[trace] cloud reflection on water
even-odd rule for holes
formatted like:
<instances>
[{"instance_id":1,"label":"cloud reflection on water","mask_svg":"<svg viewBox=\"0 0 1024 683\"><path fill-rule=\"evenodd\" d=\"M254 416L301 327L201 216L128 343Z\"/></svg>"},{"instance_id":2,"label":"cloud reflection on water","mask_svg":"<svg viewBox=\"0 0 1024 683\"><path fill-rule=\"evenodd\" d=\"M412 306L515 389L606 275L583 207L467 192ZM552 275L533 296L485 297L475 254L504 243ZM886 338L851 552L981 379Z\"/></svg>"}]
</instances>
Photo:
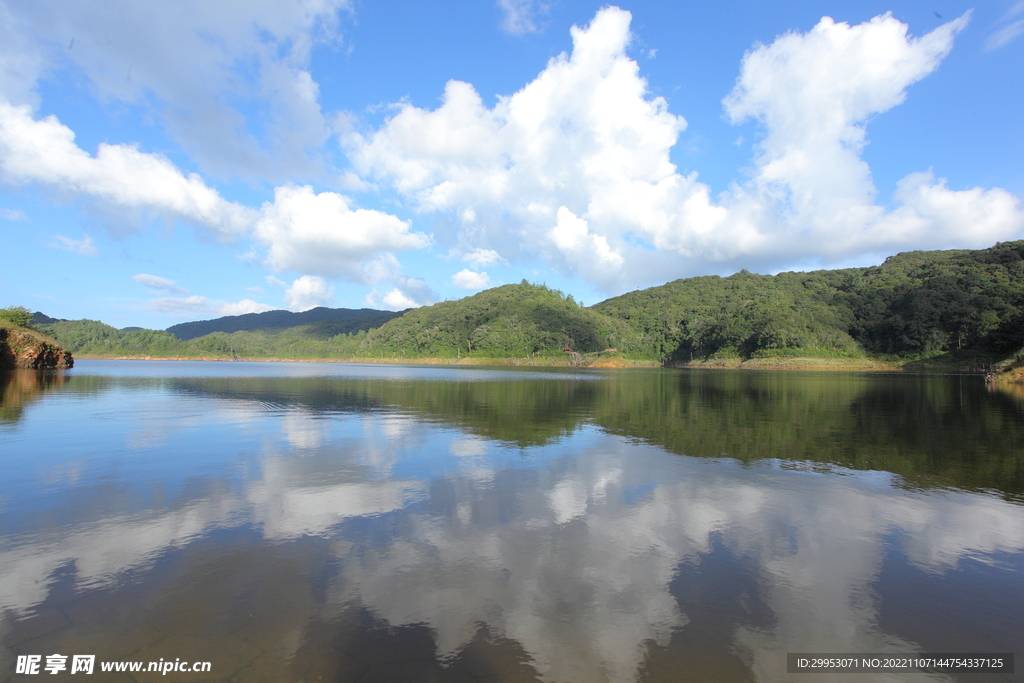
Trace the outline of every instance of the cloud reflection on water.
<instances>
[{"instance_id":1,"label":"cloud reflection on water","mask_svg":"<svg viewBox=\"0 0 1024 683\"><path fill-rule=\"evenodd\" d=\"M879 626L877 586L886 554L895 546L911 564L934 574L955 570L964 559L987 562L998 553L1024 552L1024 508L993 496L959 491L907 491L892 477L851 471L807 472L768 461L751 467L734 461L685 458L586 426L556 442L523 450L390 411L332 419L292 409L274 411L278 437L264 443L259 467L237 487L215 485L201 495L139 510L124 510L83 522L45 526L6 540L0 552L0 604L9 619L45 602L60 569L72 565L78 589L117 586L169 554L222 529L258 528L262 544L295 544L322 541L338 567L325 592L318 619L363 607L390 627L426 625L434 636L436 658L453 662L485 624L491 633L519 642L543 681L636 681L651 648L667 647L673 637L686 637L689 619L672 587L682 567L701 565L717 545L753 568L760 599L772 613L769 624L737 621L731 627L732 646L760 681L778 680L786 651L908 652L918 645ZM407 465L427 454L430 472ZM291 613L299 621L312 618L308 610ZM249 418L224 429L251 428ZM289 632L301 632L307 624L293 623Z\"/></svg>"}]
</instances>

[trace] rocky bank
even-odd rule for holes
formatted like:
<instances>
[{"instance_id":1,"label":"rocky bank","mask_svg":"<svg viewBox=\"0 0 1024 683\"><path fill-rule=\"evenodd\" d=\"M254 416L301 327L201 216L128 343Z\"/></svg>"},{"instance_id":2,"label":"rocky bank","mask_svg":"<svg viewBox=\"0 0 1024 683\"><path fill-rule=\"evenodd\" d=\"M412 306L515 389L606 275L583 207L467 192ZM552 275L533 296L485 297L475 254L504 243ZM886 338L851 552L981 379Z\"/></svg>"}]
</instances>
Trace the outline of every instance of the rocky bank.
<instances>
[{"instance_id":1,"label":"rocky bank","mask_svg":"<svg viewBox=\"0 0 1024 683\"><path fill-rule=\"evenodd\" d=\"M3 324L0 328L0 369L60 369L73 367L74 361L71 352L63 348L53 339L32 330Z\"/></svg>"}]
</instances>

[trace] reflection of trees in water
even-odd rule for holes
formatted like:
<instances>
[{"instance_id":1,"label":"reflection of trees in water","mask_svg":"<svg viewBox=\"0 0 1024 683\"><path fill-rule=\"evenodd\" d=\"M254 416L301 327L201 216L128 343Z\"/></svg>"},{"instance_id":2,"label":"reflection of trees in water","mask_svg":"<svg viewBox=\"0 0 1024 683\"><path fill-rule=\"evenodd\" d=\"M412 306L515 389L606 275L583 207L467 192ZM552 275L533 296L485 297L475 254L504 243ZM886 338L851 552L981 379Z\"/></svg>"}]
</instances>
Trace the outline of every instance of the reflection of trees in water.
<instances>
[{"instance_id":1,"label":"reflection of trees in water","mask_svg":"<svg viewBox=\"0 0 1024 683\"><path fill-rule=\"evenodd\" d=\"M719 372L683 373L673 378L668 374L644 380L626 379L608 388L614 394L594 411L594 420L608 431L645 440L677 453L702 457L732 457L745 462L768 458L786 461L816 462L862 470L881 470L899 474L914 486L951 486L970 489L996 489L1011 495L1024 494L1024 423L1020 404L1004 395L987 393L979 377L963 377Z\"/></svg>"},{"instance_id":2,"label":"reflection of trees in water","mask_svg":"<svg viewBox=\"0 0 1024 683\"><path fill-rule=\"evenodd\" d=\"M42 549L5 549L4 608L27 610L37 604L79 615L126 615L97 628L109 643L147 631L153 640L138 643L140 661L165 657L161 643L211 643L222 670L244 670L241 680L285 678L312 680L508 680L584 681L681 680L695 653L718 680L775 680L781 653L800 650L853 652L914 650L904 633L878 628L875 587L886 581L881 562L894 552L933 573L953 571L963 557L990 557L1024 548L1020 508L986 495L900 491L869 477L820 477L768 467L666 456L658 438L684 449L693 443L709 448L777 433L769 448L784 449L841 428L834 438L850 438L851 425L871 425L889 411L906 420L900 390L932 401L933 422L949 418L941 409L966 401L950 386L885 385L860 377L754 376L738 373L650 373L589 380L465 383L338 380L114 378L115 385L170 389L248 408L267 406L267 422L295 432L296 448L308 448L318 438L282 418L307 414L325 422L342 413L366 416L364 432L379 436L293 458L273 452L238 485L199 485L179 499L139 510L131 500L92 523L62 523ZM497 439L510 444L533 428L550 440L586 422L622 425L625 438L567 438L528 468L486 457ZM380 475L372 451L407 453L428 435L445 472L404 481ZM35 642L43 652L70 652L82 630L71 626ZM71 597L38 579L70 572L78 585L105 589ZM716 630L712 649L688 650L696 631ZM714 591L728 581L738 597L724 609ZM802 431L762 424L787 419L816 422ZM713 436L722 425L748 429L737 435ZM899 448L924 447L909 436Z\"/></svg>"},{"instance_id":3,"label":"reflection of trees in water","mask_svg":"<svg viewBox=\"0 0 1024 683\"><path fill-rule=\"evenodd\" d=\"M117 380L111 377L66 374L63 370L20 370L0 370L0 422L16 422L21 419L23 410L42 395L49 392L70 393L76 395L96 395L113 385Z\"/></svg>"},{"instance_id":4,"label":"reflection of trees in water","mask_svg":"<svg viewBox=\"0 0 1024 683\"><path fill-rule=\"evenodd\" d=\"M488 439L493 439L523 447L545 444L574 432L588 417L598 399L599 383L589 379L530 379L507 381L468 381L464 382L317 378L189 378L169 383L175 390L202 395L215 395L222 398L253 400L270 406L293 407L320 413L358 413L399 410L429 421L452 425Z\"/></svg>"},{"instance_id":5,"label":"reflection of trees in water","mask_svg":"<svg viewBox=\"0 0 1024 683\"><path fill-rule=\"evenodd\" d=\"M606 431L651 443L676 454L700 457L729 457L745 462L774 459L897 473L913 486L952 486L974 490L995 489L1016 497L1024 492L1024 404L1008 392L987 392L980 378L960 376L862 375L843 373L792 373L709 371L661 371L551 378L524 377L508 381L452 382L325 378L253 378L172 380L175 390L252 400L282 407L298 407L317 413L399 411L466 431L478 436L524 447L545 444L574 433L585 423L596 424Z\"/></svg>"},{"instance_id":6,"label":"reflection of trees in water","mask_svg":"<svg viewBox=\"0 0 1024 683\"><path fill-rule=\"evenodd\" d=\"M60 371L20 370L0 371L0 422L15 422L19 420L25 407L46 391L63 386L65 379L64 373Z\"/></svg>"},{"instance_id":7,"label":"reflection of trees in water","mask_svg":"<svg viewBox=\"0 0 1024 683\"><path fill-rule=\"evenodd\" d=\"M991 393L996 393L1009 397L1024 409L1024 383L990 383L985 385Z\"/></svg>"},{"instance_id":8,"label":"reflection of trees in water","mask_svg":"<svg viewBox=\"0 0 1024 683\"><path fill-rule=\"evenodd\" d=\"M25 405L46 390L90 395L114 386L130 388L158 387L178 392L254 403L267 410L301 409L311 415L358 414L399 411L429 422L452 426L480 437L523 447L544 445L572 434L589 422L608 432L642 440L677 454L700 457L809 462L897 473L913 486L952 486L974 490L994 489L1015 497L1024 494L1024 388L1012 384L988 391L980 378L961 376L866 375L842 373L793 373L710 371L631 372L549 377L527 374L505 381L425 381L406 379L298 378L267 377L193 378L67 376L59 372L14 371L0 374L0 421L17 421Z\"/></svg>"}]
</instances>

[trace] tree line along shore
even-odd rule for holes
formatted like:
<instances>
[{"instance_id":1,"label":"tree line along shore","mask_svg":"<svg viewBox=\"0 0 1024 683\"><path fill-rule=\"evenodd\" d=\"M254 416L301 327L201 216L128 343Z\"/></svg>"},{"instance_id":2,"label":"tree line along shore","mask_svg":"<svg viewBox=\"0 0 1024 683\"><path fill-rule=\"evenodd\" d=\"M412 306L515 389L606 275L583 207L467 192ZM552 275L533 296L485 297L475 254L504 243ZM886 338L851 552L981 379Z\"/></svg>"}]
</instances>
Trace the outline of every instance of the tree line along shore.
<instances>
[{"instance_id":1,"label":"tree line along shore","mask_svg":"<svg viewBox=\"0 0 1024 683\"><path fill-rule=\"evenodd\" d=\"M320 308L300 314L278 311L176 325L167 330L119 329L94 320L57 320L36 312L27 323L39 334L47 335L78 358L139 358L305 360L607 366L727 367L817 369L896 369L988 372L995 379L1021 379L1024 374L1024 240L998 244L988 249L904 252L888 258L880 266L760 275L743 271L727 277L709 276L688 278L618 296L587 308L558 290L526 282L493 288L465 298L401 312Z\"/></svg>"}]
</instances>

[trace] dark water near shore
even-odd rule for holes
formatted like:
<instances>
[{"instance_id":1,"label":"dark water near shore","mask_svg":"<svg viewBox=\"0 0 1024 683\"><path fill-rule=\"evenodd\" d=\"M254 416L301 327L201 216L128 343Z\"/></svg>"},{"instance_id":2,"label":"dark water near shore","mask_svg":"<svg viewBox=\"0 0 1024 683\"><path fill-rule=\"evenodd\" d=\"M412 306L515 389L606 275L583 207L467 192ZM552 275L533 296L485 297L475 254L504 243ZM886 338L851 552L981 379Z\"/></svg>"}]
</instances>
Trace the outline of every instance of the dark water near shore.
<instances>
[{"instance_id":1,"label":"dark water near shore","mask_svg":"<svg viewBox=\"0 0 1024 683\"><path fill-rule=\"evenodd\" d=\"M65 374L0 373L0 681L539 681L552 682L705 681L1024 680L1018 674L786 674L786 652L1013 652L1024 658L1024 399L987 388L979 377L700 371L584 371L255 363L83 361ZM18 655L95 654L98 661L209 660L211 673L121 673L17 675Z\"/></svg>"}]
</instances>

